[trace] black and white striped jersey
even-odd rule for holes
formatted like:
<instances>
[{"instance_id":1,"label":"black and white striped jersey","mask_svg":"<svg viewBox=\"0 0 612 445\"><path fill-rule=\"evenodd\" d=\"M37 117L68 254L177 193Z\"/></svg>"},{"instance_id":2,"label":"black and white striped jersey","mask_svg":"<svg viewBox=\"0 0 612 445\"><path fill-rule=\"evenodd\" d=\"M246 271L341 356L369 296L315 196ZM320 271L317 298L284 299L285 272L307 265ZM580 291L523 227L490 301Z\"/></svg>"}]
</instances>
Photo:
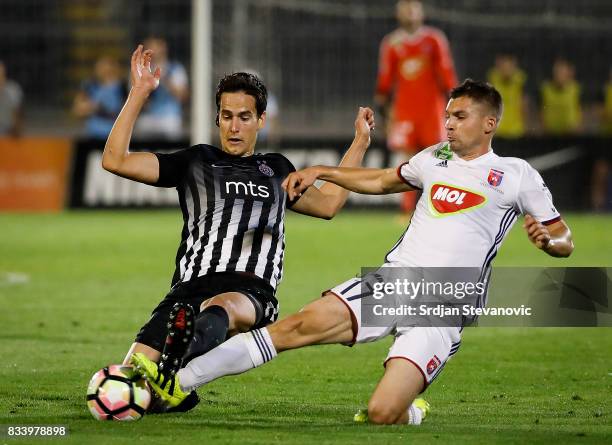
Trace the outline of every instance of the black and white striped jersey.
<instances>
[{"instance_id":1,"label":"black and white striped jersey","mask_svg":"<svg viewBox=\"0 0 612 445\"><path fill-rule=\"evenodd\" d=\"M184 221L180 243L176 257L176 269L171 283L191 282L199 277L218 272L248 272L266 280L275 290L282 277L284 249L285 245L284 228L285 210L288 204L286 192L282 189L281 184L288 174L296 170L290 161L280 154L257 154L246 157L233 156L215 147L207 145L198 145L169 154L156 154L160 167L159 179L155 186L177 188Z\"/></svg>"}]
</instances>

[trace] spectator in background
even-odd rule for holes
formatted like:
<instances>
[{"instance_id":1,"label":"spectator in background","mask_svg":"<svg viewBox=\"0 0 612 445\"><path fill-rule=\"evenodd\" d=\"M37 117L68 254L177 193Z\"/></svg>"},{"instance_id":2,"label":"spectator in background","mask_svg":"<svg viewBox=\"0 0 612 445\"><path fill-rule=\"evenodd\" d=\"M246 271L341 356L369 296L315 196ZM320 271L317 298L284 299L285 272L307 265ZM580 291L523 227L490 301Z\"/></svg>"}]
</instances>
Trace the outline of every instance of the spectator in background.
<instances>
[{"instance_id":1,"label":"spectator in background","mask_svg":"<svg viewBox=\"0 0 612 445\"><path fill-rule=\"evenodd\" d=\"M4 62L0 61L0 136L13 136L17 137L21 134L23 121L23 93L21 88L15 81L8 79Z\"/></svg>"},{"instance_id":2,"label":"spectator in background","mask_svg":"<svg viewBox=\"0 0 612 445\"><path fill-rule=\"evenodd\" d=\"M612 201L610 197L610 151L604 149L604 152L599 154L593 166L591 181L591 201L593 210L598 211L604 211L612 209ZM603 136L612 137L612 67L609 73L609 78L603 89L604 98L603 103L603 108L601 114L601 132Z\"/></svg>"},{"instance_id":3,"label":"spectator in background","mask_svg":"<svg viewBox=\"0 0 612 445\"><path fill-rule=\"evenodd\" d=\"M612 68L610 68L608 81L604 86L603 90L604 98L604 103L602 116L601 129L603 134L607 136L612 136Z\"/></svg>"},{"instance_id":4,"label":"spectator in background","mask_svg":"<svg viewBox=\"0 0 612 445\"><path fill-rule=\"evenodd\" d=\"M163 38L157 37L148 37L144 43L144 48L153 50L153 66L161 69L160 85L151 95L146 106L135 125L134 133L136 138L152 138L172 140L180 139L183 134L183 103L188 99L188 78L184 66L180 63L169 59L167 42Z\"/></svg>"},{"instance_id":5,"label":"spectator in background","mask_svg":"<svg viewBox=\"0 0 612 445\"><path fill-rule=\"evenodd\" d=\"M580 101L581 87L575 79L575 68L570 62L562 58L558 58L554 63L553 68L553 76L552 80L545 81L541 88L541 117L544 130L547 134L556 135L563 135L579 133L582 128L582 113Z\"/></svg>"},{"instance_id":6,"label":"spectator in background","mask_svg":"<svg viewBox=\"0 0 612 445\"><path fill-rule=\"evenodd\" d=\"M526 73L519 68L517 59L515 55L508 53L501 53L496 56L494 66L488 73L488 80L500 93L503 99L504 106L503 117L496 131L497 136L505 138L518 138L524 136L525 132L525 124L527 120L528 112L528 101L524 89L527 78Z\"/></svg>"},{"instance_id":7,"label":"spectator in background","mask_svg":"<svg viewBox=\"0 0 612 445\"><path fill-rule=\"evenodd\" d=\"M453 62L447 39L441 30L423 25L425 17L422 2L415 0L399 0L396 5L396 17L400 27L386 35L380 45L380 52L375 102L386 124L388 146L390 150L405 153L408 159L422 149L437 143L445 139L444 121L445 109L449 91L458 84ZM410 214L414 209L416 201L416 192L405 192L402 203L402 210Z\"/></svg>"},{"instance_id":8,"label":"spectator in background","mask_svg":"<svg viewBox=\"0 0 612 445\"><path fill-rule=\"evenodd\" d=\"M278 117L279 115L279 105L278 100L274 94L268 91L268 100L266 112L267 117L266 121L266 125L260 132L258 136L259 140L267 147L278 147L280 138Z\"/></svg>"},{"instance_id":9,"label":"spectator in background","mask_svg":"<svg viewBox=\"0 0 612 445\"><path fill-rule=\"evenodd\" d=\"M591 181L591 199L592 209L599 212L610 210L612 207L612 201L610 198L610 168L609 153L605 153L594 161L592 172Z\"/></svg>"},{"instance_id":10,"label":"spectator in background","mask_svg":"<svg viewBox=\"0 0 612 445\"><path fill-rule=\"evenodd\" d=\"M109 56L102 56L95 62L93 78L84 82L73 103L72 111L75 116L86 119L83 135L88 138L99 139L106 139L127 97L127 81L122 79L120 65L116 58Z\"/></svg>"}]
</instances>

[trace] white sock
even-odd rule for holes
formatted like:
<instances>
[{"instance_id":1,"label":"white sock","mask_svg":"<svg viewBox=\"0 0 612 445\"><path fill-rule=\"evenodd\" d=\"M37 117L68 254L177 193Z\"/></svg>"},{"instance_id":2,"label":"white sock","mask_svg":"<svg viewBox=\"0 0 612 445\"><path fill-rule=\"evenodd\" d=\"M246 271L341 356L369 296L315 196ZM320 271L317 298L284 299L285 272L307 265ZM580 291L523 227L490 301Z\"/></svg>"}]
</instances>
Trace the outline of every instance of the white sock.
<instances>
[{"instance_id":1,"label":"white sock","mask_svg":"<svg viewBox=\"0 0 612 445\"><path fill-rule=\"evenodd\" d=\"M277 352L272 343L271 338L266 328L262 328L235 336L203 355L195 358L177 373L182 391L190 391L223 376L239 374L262 365L275 357Z\"/></svg>"},{"instance_id":2,"label":"white sock","mask_svg":"<svg viewBox=\"0 0 612 445\"><path fill-rule=\"evenodd\" d=\"M408 409L408 424L413 425L420 425L423 419L423 413L421 409L417 407L413 404L412 403Z\"/></svg>"}]
</instances>

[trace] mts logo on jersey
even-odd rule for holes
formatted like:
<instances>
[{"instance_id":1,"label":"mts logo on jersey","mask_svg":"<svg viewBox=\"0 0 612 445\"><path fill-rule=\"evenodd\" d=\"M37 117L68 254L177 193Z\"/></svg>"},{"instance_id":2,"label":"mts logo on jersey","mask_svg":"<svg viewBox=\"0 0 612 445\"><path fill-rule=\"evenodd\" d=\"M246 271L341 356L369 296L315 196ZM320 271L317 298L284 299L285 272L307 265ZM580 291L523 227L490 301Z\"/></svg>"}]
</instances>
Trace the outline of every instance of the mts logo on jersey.
<instances>
[{"instance_id":1,"label":"mts logo on jersey","mask_svg":"<svg viewBox=\"0 0 612 445\"><path fill-rule=\"evenodd\" d=\"M446 184L440 183L436 183L431 188L429 197L430 199L430 208L435 216L444 216L457 213L462 213L480 207L485 203L487 198L485 196L475 192Z\"/></svg>"},{"instance_id":2,"label":"mts logo on jersey","mask_svg":"<svg viewBox=\"0 0 612 445\"><path fill-rule=\"evenodd\" d=\"M233 178L222 178L220 182L221 190L221 197L225 199L229 198L240 199L246 199L250 198L259 201L270 202L274 202L274 193L272 184L270 182L257 179Z\"/></svg>"}]
</instances>

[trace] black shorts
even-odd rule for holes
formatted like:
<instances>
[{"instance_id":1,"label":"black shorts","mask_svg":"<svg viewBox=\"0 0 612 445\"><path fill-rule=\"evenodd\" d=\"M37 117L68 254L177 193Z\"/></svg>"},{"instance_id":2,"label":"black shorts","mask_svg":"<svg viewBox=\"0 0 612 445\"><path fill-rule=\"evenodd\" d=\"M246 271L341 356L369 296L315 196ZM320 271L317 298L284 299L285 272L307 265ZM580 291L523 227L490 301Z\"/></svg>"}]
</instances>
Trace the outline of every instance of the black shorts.
<instances>
[{"instance_id":1,"label":"black shorts","mask_svg":"<svg viewBox=\"0 0 612 445\"><path fill-rule=\"evenodd\" d=\"M135 341L151 347L161 352L165 343L168 329L167 325L170 311L175 303L181 301L191 304L196 314L200 312L200 307L203 302L217 295L228 292L238 292L248 297L254 305L256 313L256 322L251 329L259 329L277 320L279 307L278 302L274 295L275 291L268 282L249 273L235 272L220 272L203 276L189 282L176 284L167 295L153 311L150 319L140 330L136 337Z\"/></svg>"}]
</instances>

